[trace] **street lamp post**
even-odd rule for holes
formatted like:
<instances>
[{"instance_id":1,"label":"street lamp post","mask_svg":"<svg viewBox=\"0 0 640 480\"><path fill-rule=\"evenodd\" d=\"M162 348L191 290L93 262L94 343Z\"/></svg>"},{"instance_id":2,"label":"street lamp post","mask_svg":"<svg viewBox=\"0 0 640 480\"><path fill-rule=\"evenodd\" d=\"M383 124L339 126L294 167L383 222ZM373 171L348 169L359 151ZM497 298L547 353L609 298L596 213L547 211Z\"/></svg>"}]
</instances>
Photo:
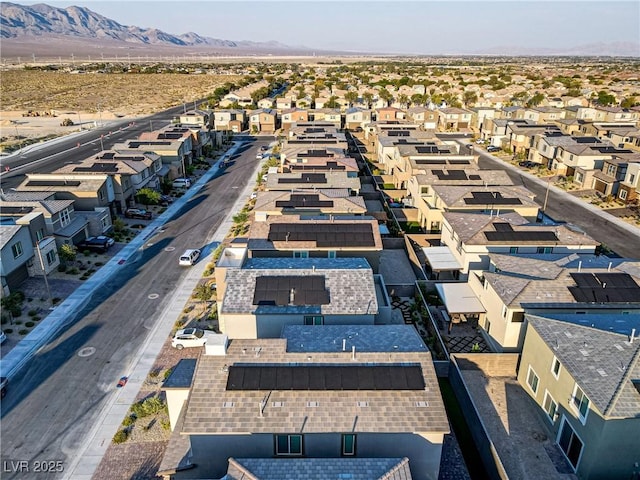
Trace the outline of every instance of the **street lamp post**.
<instances>
[{"instance_id":1,"label":"street lamp post","mask_svg":"<svg viewBox=\"0 0 640 480\"><path fill-rule=\"evenodd\" d=\"M41 251L40 244L42 240L43 239L39 240L38 240L36 244L36 248L38 255L41 267L43 271L43 275L48 296L50 304L53 308L53 303L50 288L48 281L47 274L44 264Z\"/></svg>"}]
</instances>

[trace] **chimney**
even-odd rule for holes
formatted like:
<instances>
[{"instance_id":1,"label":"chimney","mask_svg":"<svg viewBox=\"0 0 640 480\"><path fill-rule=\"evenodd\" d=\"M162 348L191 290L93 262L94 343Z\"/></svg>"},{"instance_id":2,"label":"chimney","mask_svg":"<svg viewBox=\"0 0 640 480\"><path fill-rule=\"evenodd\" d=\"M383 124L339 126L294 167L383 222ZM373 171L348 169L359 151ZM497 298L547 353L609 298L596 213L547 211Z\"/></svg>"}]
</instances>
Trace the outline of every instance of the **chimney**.
<instances>
[{"instance_id":1,"label":"chimney","mask_svg":"<svg viewBox=\"0 0 640 480\"><path fill-rule=\"evenodd\" d=\"M346 351L346 339L343 339L342 342L342 350L345 351Z\"/></svg>"}]
</instances>

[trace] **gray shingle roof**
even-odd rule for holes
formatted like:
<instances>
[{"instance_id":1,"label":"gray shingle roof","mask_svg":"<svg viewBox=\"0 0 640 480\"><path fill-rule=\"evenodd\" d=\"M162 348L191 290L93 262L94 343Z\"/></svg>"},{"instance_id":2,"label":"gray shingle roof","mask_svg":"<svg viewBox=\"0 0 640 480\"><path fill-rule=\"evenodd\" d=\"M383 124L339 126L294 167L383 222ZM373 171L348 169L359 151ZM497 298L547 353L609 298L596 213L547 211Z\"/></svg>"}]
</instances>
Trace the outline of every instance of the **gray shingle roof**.
<instances>
[{"instance_id":1,"label":"gray shingle roof","mask_svg":"<svg viewBox=\"0 0 640 480\"><path fill-rule=\"evenodd\" d=\"M350 352L355 345L357 352L425 352L427 348L413 325L326 325L317 327L301 325L286 325L281 337L287 339L287 352L342 352L344 339L345 351Z\"/></svg>"},{"instance_id":2,"label":"gray shingle roof","mask_svg":"<svg viewBox=\"0 0 640 480\"><path fill-rule=\"evenodd\" d=\"M327 353L286 353L286 339L263 339L241 340L231 340L225 356L200 356L186 410L182 434L211 434L220 435L240 433L329 433L352 432L415 433L420 432L449 433L449 426L430 352L417 352L377 353L357 352L354 361L351 352ZM230 367L244 365L355 365L361 366L386 365L420 365L425 387L421 390L226 390ZM266 402L260 406L268 394Z\"/></svg>"},{"instance_id":3,"label":"gray shingle roof","mask_svg":"<svg viewBox=\"0 0 640 480\"><path fill-rule=\"evenodd\" d=\"M241 269L230 269L227 273L227 286L220 309L221 313L252 313L259 307L253 304L257 277L265 276L324 276L326 288L329 292L330 303L325 305L311 306L290 305L282 306L260 305L260 312L264 314L289 314L318 313L330 315L369 315L378 313L378 307L372 269L365 259L355 258L309 258L305 259L293 258L255 258L247 260Z\"/></svg>"},{"instance_id":4,"label":"gray shingle roof","mask_svg":"<svg viewBox=\"0 0 640 480\"><path fill-rule=\"evenodd\" d=\"M4 248L11 240L23 226L21 225L0 225L0 249Z\"/></svg>"},{"instance_id":5,"label":"gray shingle roof","mask_svg":"<svg viewBox=\"0 0 640 480\"><path fill-rule=\"evenodd\" d=\"M270 459L266 458L230 458L227 476L228 480L285 480L292 479L319 480L347 478L351 480L374 480L384 478L388 480L411 480L408 458L301 458L297 459L277 458Z\"/></svg>"},{"instance_id":6,"label":"gray shingle roof","mask_svg":"<svg viewBox=\"0 0 640 480\"><path fill-rule=\"evenodd\" d=\"M529 322L553 352L567 371L582 389L595 407L605 416L618 417L634 417L640 415L640 392L633 387L632 380L640 380L640 339L630 344L628 336L535 316L526 316Z\"/></svg>"}]
</instances>

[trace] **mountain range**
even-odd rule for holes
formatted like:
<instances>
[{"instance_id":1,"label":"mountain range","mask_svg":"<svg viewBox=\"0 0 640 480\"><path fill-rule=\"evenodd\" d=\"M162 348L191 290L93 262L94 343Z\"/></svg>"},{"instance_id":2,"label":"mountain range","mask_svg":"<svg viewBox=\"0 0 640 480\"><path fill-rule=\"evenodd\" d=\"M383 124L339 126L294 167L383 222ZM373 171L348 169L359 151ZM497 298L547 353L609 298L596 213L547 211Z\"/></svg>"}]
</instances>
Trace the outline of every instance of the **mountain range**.
<instances>
[{"instance_id":1,"label":"mountain range","mask_svg":"<svg viewBox=\"0 0 640 480\"><path fill-rule=\"evenodd\" d=\"M221 55L286 55L338 55L347 53L288 46L275 41L265 42L239 41L206 37L193 32L175 35L153 28L142 28L135 26L126 26L83 7L73 6L65 8L58 8L43 4L26 6L7 2L0 2L0 38L2 42L2 58L27 57L89 56L106 55L153 56L172 55L176 56ZM469 49L465 51L449 52L448 55L531 56L609 56L640 57L640 44L636 42L610 42L560 48L544 48L533 46L504 45L480 50Z\"/></svg>"},{"instance_id":2,"label":"mountain range","mask_svg":"<svg viewBox=\"0 0 640 480\"><path fill-rule=\"evenodd\" d=\"M266 42L237 41L207 37L191 32L179 35L170 34L154 28L147 29L134 26L126 26L83 7L73 6L65 8L59 8L41 4L26 6L2 1L0 19L0 38L2 38L3 56L7 53L5 49L17 43L33 45L39 43L45 48L43 40L69 40L74 47L86 43L91 45L95 51L96 45L128 47L139 51L145 47L181 47L208 48L218 50L240 50L244 53L251 51L266 53L283 53L294 50L299 51L305 47L290 47L274 41Z\"/></svg>"}]
</instances>

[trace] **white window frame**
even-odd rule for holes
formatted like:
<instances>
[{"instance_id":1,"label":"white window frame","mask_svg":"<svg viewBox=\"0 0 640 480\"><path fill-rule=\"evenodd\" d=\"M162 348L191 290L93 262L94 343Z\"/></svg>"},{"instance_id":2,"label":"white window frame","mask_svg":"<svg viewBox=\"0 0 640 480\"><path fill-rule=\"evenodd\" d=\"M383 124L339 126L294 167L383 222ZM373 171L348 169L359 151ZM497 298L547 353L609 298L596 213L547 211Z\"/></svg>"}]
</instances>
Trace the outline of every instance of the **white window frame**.
<instances>
[{"instance_id":1,"label":"white window frame","mask_svg":"<svg viewBox=\"0 0 640 480\"><path fill-rule=\"evenodd\" d=\"M337 258L337 251L333 250L329 250L327 253L327 258L333 259Z\"/></svg>"},{"instance_id":2,"label":"white window frame","mask_svg":"<svg viewBox=\"0 0 640 480\"><path fill-rule=\"evenodd\" d=\"M350 434L343 434L341 438L341 452L342 456L355 456L356 454L356 449L357 435L353 433L348 433ZM352 447L350 452L347 452L345 447L346 445L346 437L349 436L353 437Z\"/></svg>"},{"instance_id":3,"label":"white window frame","mask_svg":"<svg viewBox=\"0 0 640 480\"><path fill-rule=\"evenodd\" d=\"M14 258L15 259L16 259L22 256L24 252L21 242L22 241L18 241L12 245L11 248Z\"/></svg>"},{"instance_id":4,"label":"white window frame","mask_svg":"<svg viewBox=\"0 0 640 480\"><path fill-rule=\"evenodd\" d=\"M293 258L309 258L309 252L306 250L297 250L293 251Z\"/></svg>"},{"instance_id":5,"label":"white window frame","mask_svg":"<svg viewBox=\"0 0 640 480\"><path fill-rule=\"evenodd\" d=\"M534 396L537 396L537 392L539 388L540 380L539 376L537 374L530 364L528 367L526 382L531 391L534 393ZM535 382L530 383L530 379L532 372L535 379ZM535 389L534 387L531 383L535 383Z\"/></svg>"},{"instance_id":6,"label":"white window frame","mask_svg":"<svg viewBox=\"0 0 640 480\"><path fill-rule=\"evenodd\" d=\"M59 215L61 227L63 227L70 223L70 214L68 209L65 209L61 211Z\"/></svg>"},{"instance_id":7,"label":"white window frame","mask_svg":"<svg viewBox=\"0 0 640 480\"><path fill-rule=\"evenodd\" d=\"M559 359L555 356L554 355L551 367L551 372L555 379L557 380L559 377L562 367ZM556 364L557 366L557 372L556 369Z\"/></svg>"},{"instance_id":8,"label":"white window frame","mask_svg":"<svg viewBox=\"0 0 640 480\"><path fill-rule=\"evenodd\" d=\"M545 388L545 394L543 400L542 407L552 424L554 424L558 414L558 403L550 393ZM554 405L553 414L550 413L548 408L546 405L548 399L550 399L550 402Z\"/></svg>"},{"instance_id":9,"label":"white window frame","mask_svg":"<svg viewBox=\"0 0 640 480\"><path fill-rule=\"evenodd\" d=\"M570 402L571 407L577 415L577 417L584 426L588 416L590 403L590 399L586 395L583 389L576 383L574 387ZM580 410L580 406L585 398L587 402L586 405L586 411L583 415ZM577 394L578 390L581 392L582 396L580 403L576 406Z\"/></svg>"},{"instance_id":10,"label":"white window frame","mask_svg":"<svg viewBox=\"0 0 640 480\"><path fill-rule=\"evenodd\" d=\"M50 267L56 260L56 251L52 249L47 252L45 256L47 261L47 263Z\"/></svg>"}]
</instances>

